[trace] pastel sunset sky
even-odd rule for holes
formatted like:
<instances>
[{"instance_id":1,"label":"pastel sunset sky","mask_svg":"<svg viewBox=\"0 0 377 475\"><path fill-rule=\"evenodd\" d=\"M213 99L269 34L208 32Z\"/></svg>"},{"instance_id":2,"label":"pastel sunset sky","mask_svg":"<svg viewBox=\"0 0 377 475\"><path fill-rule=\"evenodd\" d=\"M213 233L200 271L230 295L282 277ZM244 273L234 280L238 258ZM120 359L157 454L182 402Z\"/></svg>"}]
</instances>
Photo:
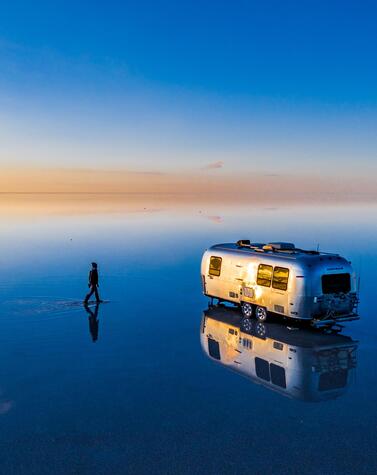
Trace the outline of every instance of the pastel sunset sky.
<instances>
[{"instance_id":1,"label":"pastel sunset sky","mask_svg":"<svg viewBox=\"0 0 377 475\"><path fill-rule=\"evenodd\" d=\"M376 3L371 1L268 2L244 1L159 1L121 2L25 1L15 0L0 4L0 192L28 191L221 192L277 190L291 192L377 193L377 52Z\"/></svg>"}]
</instances>

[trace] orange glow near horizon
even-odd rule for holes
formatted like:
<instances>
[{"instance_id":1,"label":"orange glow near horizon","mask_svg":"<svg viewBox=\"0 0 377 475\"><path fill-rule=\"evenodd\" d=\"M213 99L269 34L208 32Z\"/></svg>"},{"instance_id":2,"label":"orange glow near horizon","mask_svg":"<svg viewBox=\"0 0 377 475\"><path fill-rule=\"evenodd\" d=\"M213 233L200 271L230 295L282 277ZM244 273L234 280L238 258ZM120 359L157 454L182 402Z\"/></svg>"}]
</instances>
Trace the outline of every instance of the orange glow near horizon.
<instances>
[{"instance_id":1,"label":"orange glow near horizon","mask_svg":"<svg viewBox=\"0 0 377 475\"><path fill-rule=\"evenodd\" d=\"M346 197L353 194L370 195L374 197L377 193L377 187L374 179L359 181L353 178L344 178L341 183L332 178L323 178L319 176L307 175L290 175L236 174L214 172L210 173L203 172L186 173L135 172L123 170L67 169L6 168L1 170L0 177L0 192L11 193L162 193L185 194L215 194L226 200L226 195L239 196L251 195L257 201L261 200L268 201L268 196L273 197L271 201L285 199L291 195L308 194L314 194L318 198L323 194Z\"/></svg>"}]
</instances>

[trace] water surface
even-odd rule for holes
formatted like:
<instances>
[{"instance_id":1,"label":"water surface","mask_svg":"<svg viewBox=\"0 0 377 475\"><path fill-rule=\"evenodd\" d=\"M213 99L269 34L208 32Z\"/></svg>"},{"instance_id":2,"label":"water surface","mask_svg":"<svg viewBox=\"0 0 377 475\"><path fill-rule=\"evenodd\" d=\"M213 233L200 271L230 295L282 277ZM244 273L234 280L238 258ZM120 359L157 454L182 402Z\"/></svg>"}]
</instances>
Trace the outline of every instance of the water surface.
<instances>
[{"instance_id":1,"label":"water surface","mask_svg":"<svg viewBox=\"0 0 377 475\"><path fill-rule=\"evenodd\" d=\"M2 474L229 473L285 473L316 474L375 473L377 469L376 404L377 327L374 308L376 256L376 205L370 204L251 205L163 201L159 203L152 199L102 201L71 197L57 205L41 198L22 197L15 200L2 196L0 206L1 222L0 287L2 304L0 342L0 447ZM345 380L341 374L329 398L298 397L216 361L203 346L202 319L208 303L201 293L199 267L202 251L215 242L233 241L246 237L256 241L294 241L298 246L339 252L350 259L361 276L360 321L348 323L339 336L326 344L332 348L352 348L354 364ZM99 263L102 296L110 302L86 310L81 303L86 291L87 272L92 259ZM275 341L303 347L284 325L274 322L267 329ZM305 340L305 377L309 378L312 350L324 346L317 336ZM253 339L256 335L253 329L244 330Z\"/></svg>"}]
</instances>

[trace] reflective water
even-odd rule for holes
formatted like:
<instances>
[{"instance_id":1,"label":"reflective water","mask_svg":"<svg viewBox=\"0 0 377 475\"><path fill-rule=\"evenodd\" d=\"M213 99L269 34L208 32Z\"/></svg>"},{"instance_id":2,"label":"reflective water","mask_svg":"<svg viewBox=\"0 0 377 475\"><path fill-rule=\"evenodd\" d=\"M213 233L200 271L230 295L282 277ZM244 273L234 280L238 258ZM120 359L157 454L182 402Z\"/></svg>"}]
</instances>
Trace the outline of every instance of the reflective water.
<instances>
[{"instance_id":1,"label":"reflective water","mask_svg":"<svg viewBox=\"0 0 377 475\"><path fill-rule=\"evenodd\" d=\"M377 469L376 390L377 327L374 306L377 241L376 205L369 204L248 205L166 201L162 202L146 197L133 201L124 197L117 200L70 197L65 200L1 196L0 201L1 228L0 287L2 305L0 320L0 440L1 474L243 473L295 473L314 474L375 473ZM361 320L347 324L340 335L322 335L272 322L260 327L254 322L242 327L237 312L220 309L207 310L207 301L201 294L199 266L202 251L212 243L251 237L254 241L287 240L298 245L338 252L350 259L361 276ZM85 309L81 302L86 292L87 273L92 259L99 263L102 297L110 302ZM226 356L220 363L213 347L209 352L208 333L219 342L219 349Z\"/></svg>"},{"instance_id":2,"label":"reflective water","mask_svg":"<svg viewBox=\"0 0 377 475\"><path fill-rule=\"evenodd\" d=\"M201 339L203 351L212 359L240 374L249 377L253 382L286 396L304 401L313 402L337 398L345 393L348 387L354 380L357 357L356 350L359 343L348 336L344 336L336 328L319 332L296 324L288 326L286 322L259 322L255 319L242 318L239 311L222 305L214 305L204 312L202 322Z\"/></svg>"}]
</instances>

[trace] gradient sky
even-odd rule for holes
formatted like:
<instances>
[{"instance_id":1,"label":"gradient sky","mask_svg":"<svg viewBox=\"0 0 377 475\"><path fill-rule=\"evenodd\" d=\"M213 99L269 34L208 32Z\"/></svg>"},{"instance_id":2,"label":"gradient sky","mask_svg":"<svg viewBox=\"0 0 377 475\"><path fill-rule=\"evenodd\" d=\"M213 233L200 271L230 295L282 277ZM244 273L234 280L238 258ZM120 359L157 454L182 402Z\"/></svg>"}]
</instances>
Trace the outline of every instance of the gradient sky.
<instances>
[{"instance_id":1,"label":"gradient sky","mask_svg":"<svg viewBox=\"0 0 377 475\"><path fill-rule=\"evenodd\" d=\"M29 168L97 169L218 175L252 173L259 175L305 176L325 174L336 180L376 184L377 170L377 5L375 1L269 1L200 2L192 1L102 1L15 1L0 3L0 169L17 169L23 178Z\"/></svg>"}]
</instances>

